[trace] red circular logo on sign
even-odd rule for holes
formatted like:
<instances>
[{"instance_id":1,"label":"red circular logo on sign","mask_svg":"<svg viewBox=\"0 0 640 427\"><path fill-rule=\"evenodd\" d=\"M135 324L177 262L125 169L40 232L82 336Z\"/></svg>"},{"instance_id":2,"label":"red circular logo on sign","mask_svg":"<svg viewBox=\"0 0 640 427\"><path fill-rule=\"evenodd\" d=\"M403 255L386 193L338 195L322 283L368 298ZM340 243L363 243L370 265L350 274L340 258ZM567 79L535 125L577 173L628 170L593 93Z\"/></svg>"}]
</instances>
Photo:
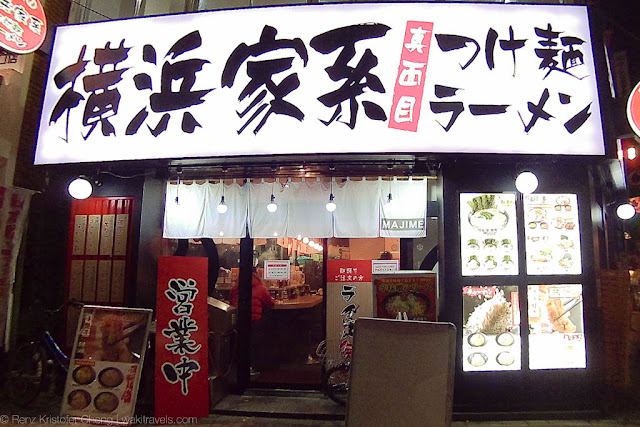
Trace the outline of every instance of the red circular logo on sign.
<instances>
[{"instance_id":1,"label":"red circular logo on sign","mask_svg":"<svg viewBox=\"0 0 640 427\"><path fill-rule=\"evenodd\" d=\"M44 11L39 0L0 0L0 48L16 53L23 54L32 52L38 49L44 41L47 32L46 19Z\"/></svg>"},{"instance_id":2,"label":"red circular logo on sign","mask_svg":"<svg viewBox=\"0 0 640 427\"><path fill-rule=\"evenodd\" d=\"M632 91L628 101L627 108L627 115L629 123L633 131L640 137L640 83L638 83Z\"/></svg>"}]
</instances>

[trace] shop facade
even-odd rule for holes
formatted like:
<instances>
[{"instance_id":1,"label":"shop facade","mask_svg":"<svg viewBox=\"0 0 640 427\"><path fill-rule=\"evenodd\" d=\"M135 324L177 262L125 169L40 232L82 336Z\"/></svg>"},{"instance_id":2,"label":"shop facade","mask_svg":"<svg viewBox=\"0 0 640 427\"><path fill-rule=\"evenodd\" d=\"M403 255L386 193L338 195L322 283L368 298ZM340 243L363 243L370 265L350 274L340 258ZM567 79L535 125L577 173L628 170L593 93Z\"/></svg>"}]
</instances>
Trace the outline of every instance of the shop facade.
<instances>
[{"instance_id":1,"label":"shop facade","mask_svg":"<svg viewBox=\"0 0 640 427\"><path fill-rule=\"evenodd\" d=\"M459 411L569 410L593 408L601 382L597 290L604 220L597 165L606 157L599 93L599 62L586 7L580 6L398 3L300 6L199 13L61 27L56 33L35 162L49 167L59 189L77 174L91 175L94 205L70 216L84 215L102 225L107 217L114 235L129 235L117 253L74 254L72 231L68 233L65 297L80 283L94 302L155 307L158 256L176 254L185 243L189 252L213 258L201 239L209 239L217 246L218 278L207 290L221 299L234 282L239 284L236 386L241 390L254 386L295 384L277 380L261 384L251 377L251 273L256 262L289 260L291 269L287 280L316 277L306 293L324 296L316 314L322 319L316 328L303 331L309 348L322 338L330 342L330 263L338 259L369 261L387 251L402 270L432 270L438 275L438 320L453 323L458 329L455 406ZM515 179L524 170L538 175L538 189L530 195L516 189ZM389 210L389 199L403 203L407 216ZM421 189L402 197L403 188L417 182ZM265 207L274 197L279 209L270 213ZM461 20L462 15L483 16L472 23ZM337 206L333 212L324 207L331 198ZM95 39L77 36L94 29ZM316 239L317 246L301 242L304 237ZM223 214L217 208L223 201L229 209ZM325 12L331 19L310 19Z\"/></svg>"}]
</instances>

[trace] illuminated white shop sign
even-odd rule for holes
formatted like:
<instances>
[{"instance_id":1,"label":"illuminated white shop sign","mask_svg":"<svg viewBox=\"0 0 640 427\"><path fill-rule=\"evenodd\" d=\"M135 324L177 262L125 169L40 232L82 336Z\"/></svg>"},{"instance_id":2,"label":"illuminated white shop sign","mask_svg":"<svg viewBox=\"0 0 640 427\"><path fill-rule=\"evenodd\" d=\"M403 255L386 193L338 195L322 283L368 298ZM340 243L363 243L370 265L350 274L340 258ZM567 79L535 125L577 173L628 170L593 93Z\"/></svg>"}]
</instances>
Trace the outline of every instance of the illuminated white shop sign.
<instances>
[{"instance_id":1,"label":"illuminated white shop sign","mask_svg":"<svg viewBox=\"0 0 640 427\"><path fill-rule=\"evenodd\" d=\"M310 5L217 11L57 27L35 158L37 164L160 158L173 158L268 154L417 152L511 153L604 155L604 148L594 62L586 6L408 3L360 4Z\"/></svg>"}]
</instances>

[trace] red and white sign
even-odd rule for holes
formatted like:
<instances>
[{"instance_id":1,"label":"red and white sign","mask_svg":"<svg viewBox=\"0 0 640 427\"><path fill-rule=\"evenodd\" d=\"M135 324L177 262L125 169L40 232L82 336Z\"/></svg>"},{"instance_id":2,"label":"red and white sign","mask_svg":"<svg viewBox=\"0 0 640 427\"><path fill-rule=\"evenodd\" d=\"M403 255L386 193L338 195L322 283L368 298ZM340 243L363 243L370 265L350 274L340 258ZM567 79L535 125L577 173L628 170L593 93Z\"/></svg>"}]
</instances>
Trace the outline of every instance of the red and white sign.
<instances>
[{"instance_id":1,"label":"red and white sign","mask_svg":"<svg viewBox=\"0 0 640 427\"><path fill-rule=\"evenodd\" d=\"M264 279L273 280L290 280L290 264L288 260L264 260Z\"/></svg>"},{"instance_id":2,"label":"red and white sign","mask_svg":"<svg viewBox=\"0 0 640 427\"><path fill-rule=\"evenodd\" d=\"M636 135L640 136L640 81L634 88L631 93L628 100L627 109L627 117L630 125L632 129Z\"/></svg>"},{"instance_id":3,"label":"red and white sign","mask_svg":"<svg viewBox=\"0 0 640 427\"><path fill-rule=\"evenodd\" d=\"M353 328L353 324L358 317L371 317L373 313L373 304L371 260L344 260L328 260L327 265L327 310L326 325L327 347L327 359L330 366L351 357Z\"/></svg>"},{"instance_id":4,"label":"red and white sign","mask_svg":"<svg viewBox=\"0 0 640 427\"><path fill-rule=\"evenodd\" d=\"M155 414L157 418L172 419L179 417L203 417L209 414L208 376L208 322L207 301L208 259L203 257L160 257L158 264L155 395Z\"/></svg>"},{"instance_id":5,"label":"red and white sign","mask_svg":"<svg viewBox=\"0 0 640 427\"><path fill-rule=\"evenodd\" d=\"M38 49L44 41L47 33L47 25L45 13L39 0L4 0L0 2L0 47L12 52L23 54L32 52Z\"/></svg>"},{"instance_id":6,"label":"red and white sign","mask_svg":"<svg viewBox=\"0 0 640 427\"><path fill-rule=\"evenodd\" d=\"M433 23L429 22L422 22L408 21L406 27L403 46L396 80L389 124L389 128L416 132L419 120L426 75Z\"/></svg>"},{"instance_id":7,"label":"red and white sign","mask_svg":"<svg viewBox=\"0 0 640 427\"><path fill-rule=\"evenodd\" d=\"M327 282L372 282L371 268L372 268L370 260L333 260L327 264Z\"/></svg>"}]
</instances>

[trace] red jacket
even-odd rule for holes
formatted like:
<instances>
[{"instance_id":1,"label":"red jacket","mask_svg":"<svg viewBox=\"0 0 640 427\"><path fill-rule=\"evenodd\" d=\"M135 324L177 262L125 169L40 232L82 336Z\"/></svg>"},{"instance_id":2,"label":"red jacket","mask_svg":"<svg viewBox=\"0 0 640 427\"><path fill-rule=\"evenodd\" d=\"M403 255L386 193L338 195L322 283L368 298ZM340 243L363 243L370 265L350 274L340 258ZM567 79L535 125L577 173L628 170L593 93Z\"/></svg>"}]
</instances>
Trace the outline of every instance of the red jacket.
<instances>
[{"instance_id":1,"label":"red jacket","mask_svg":"<svg viewBox=\"0 0 640 427\"><path fill-rule=\"evenodd\" d=\"M252 277L252 296L251 317L252 321L259 321L262 317L264 307L265 308L270 308L274 306L275 301L271 296L268 290L264 285L259 277L254 273ZM236 307L238 306L238 286L234 285L230 292L230 304Z\"/></svg>"}]
</instances>

